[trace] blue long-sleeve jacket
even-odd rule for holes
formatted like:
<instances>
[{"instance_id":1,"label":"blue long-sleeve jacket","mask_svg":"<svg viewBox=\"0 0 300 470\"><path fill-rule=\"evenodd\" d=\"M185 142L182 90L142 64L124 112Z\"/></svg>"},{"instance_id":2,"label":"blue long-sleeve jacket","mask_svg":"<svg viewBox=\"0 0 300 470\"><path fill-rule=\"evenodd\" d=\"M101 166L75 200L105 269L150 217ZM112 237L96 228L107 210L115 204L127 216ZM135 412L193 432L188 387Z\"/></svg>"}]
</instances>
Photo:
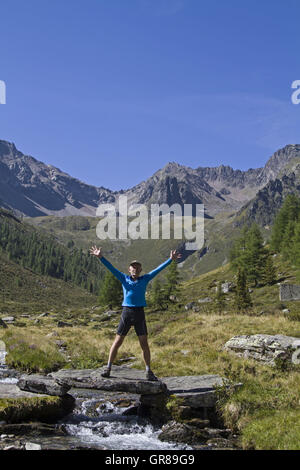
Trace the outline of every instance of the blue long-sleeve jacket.
<instances>
[{"instance_id":1,"label":"blue long-sleeve jacket","mask_svg":"<svg viewBox=\"0 0 300 470\"><path fill-rule=\"evenodd\" d=\"M124 297L123 301L122 306L139 307L146 306L146 301L145 296L147 285L157 274L171 263L172 259L170 258L166 261L150 272L137 278L136 282L129 276L115 268L106 258L102 256L100 260L112 273L122 284Z\"/></svg>"}]
</instances>

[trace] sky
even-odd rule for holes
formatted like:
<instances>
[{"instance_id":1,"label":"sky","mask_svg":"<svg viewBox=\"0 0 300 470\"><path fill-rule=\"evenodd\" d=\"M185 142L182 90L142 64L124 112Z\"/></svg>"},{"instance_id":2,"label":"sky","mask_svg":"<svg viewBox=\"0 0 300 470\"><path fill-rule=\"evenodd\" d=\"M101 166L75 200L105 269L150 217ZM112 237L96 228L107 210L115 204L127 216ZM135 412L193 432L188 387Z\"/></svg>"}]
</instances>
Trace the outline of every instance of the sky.
<instances>
[{"instance_id":1,"label":"sky","mask_svg":"<svg viewBox=\"0 0 300 470\"><path fill-rule=\"evenodd\" d=\"M6 104L0 104L0 138L14 143L21 152L56 167L89 184L114 190L127 189L150 177L153 173L171 161L191 167L228 165L241 170L262 167L274 152L288 144L300 143L300 105L292 102L292 83L300 78L300 33L299 26L300 0L25 0L11 0L0 4L0 80L6 84Z\"/></svg>"}]
</instances>

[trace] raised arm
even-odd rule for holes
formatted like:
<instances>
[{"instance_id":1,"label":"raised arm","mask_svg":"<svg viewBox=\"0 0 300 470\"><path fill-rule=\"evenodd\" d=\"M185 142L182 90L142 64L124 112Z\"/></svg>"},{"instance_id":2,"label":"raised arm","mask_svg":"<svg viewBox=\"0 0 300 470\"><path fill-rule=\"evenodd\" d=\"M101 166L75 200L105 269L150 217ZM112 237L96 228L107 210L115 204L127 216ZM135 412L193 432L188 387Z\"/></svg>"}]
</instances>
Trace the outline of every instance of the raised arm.
<instances>
[{"instance_id":1,"label":"raised arm","mask_svg":"<svg viewBox=\"0 0 300 470\"><path fill-rule=\"evenodd\" d=\"M101 252L101 248L99 249L95 246L90 249L90 254L91 254L97 257L110 271L120 282L123 282L125 279L125 274L120 271L113 266L102 254Z\"/></svg>"},{"instance_id":2,"label":"raised arm","mask_svg":"<svg viewBox=\"0 0 300 470\"><path fill-rule=\"evenodd\" d=\"M172 260L175 260L181 257L181 256L176 250L172 250L170 254L170 258L153 270L147 274L145 275L148 279L149 281L153 279L156 275L166 267L171 264Z\"/></svg>"}]
</instances>

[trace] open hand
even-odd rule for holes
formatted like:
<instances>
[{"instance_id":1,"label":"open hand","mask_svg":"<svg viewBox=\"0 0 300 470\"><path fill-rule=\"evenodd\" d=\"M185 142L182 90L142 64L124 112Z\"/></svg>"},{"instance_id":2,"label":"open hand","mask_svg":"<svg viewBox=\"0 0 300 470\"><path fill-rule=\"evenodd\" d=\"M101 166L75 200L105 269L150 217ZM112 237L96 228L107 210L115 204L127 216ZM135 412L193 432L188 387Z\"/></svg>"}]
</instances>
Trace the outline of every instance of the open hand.
<instances>
[{"instance_id":1,"label":"open hand","mask_svg":"<svg viewBox=\"0 0 300 470\"><path fill-rule=\"evenodd\" d=\"M101 249L101 246L98 250L97 246L93 246L90 250L90 254L95 256L99 258L103 257L102 256Z\"/></svg>"},{"instance_id":2,"label":"open hand","mask_svg":"<svg viewBox=\"0 0 300 470\"><path fill-rule=\"evenodd\" d=\"M171 250L170 254L170 258L173 260L176 260L181 257L181 254L176 251L178 250Z\"/></svg>"}]
</instances>

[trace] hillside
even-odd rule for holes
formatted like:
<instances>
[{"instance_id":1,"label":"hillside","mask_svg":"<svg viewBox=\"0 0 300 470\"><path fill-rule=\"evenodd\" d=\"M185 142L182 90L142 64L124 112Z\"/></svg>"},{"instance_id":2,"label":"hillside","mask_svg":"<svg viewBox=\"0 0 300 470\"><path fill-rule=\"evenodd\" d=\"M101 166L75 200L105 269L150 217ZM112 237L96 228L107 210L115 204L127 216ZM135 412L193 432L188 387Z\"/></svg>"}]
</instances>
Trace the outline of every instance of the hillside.
<instances>
[{"instance_id":1,"label":"hillside","mask_svg":"<svg viewBox=\"0 0 300 470\"><path fill-rule=\"evenodd\" d=\"M104 275L104 267L94 258L73 247L68 247L59 242L54 236L20 220L4 209L0 209L0 252L10 260L25 268L27 268L40 275L44 275L70 282L86 289L90 292L97 293Z\"/></svg>"},{"instance_id":2,"label":"hillside","mask_svg":"<svg viewBox=\"0 0 300 470\"><path fill-rule=\"evenodd\" d=\"M32 314L35 316L46 312L51 313L64 311L66 313L68 309L78 309L87 308L97 304L97 299L95 295L89 293L85 290L69 282L67 282L47 276L42 276L34 273L31 269L25 268L14 262L9 260L5 254L0 252L0 312L1 316L12 315L16 317L19 321L24 321L20 315L25 314Z\"/></svg>"}]
</instances>

